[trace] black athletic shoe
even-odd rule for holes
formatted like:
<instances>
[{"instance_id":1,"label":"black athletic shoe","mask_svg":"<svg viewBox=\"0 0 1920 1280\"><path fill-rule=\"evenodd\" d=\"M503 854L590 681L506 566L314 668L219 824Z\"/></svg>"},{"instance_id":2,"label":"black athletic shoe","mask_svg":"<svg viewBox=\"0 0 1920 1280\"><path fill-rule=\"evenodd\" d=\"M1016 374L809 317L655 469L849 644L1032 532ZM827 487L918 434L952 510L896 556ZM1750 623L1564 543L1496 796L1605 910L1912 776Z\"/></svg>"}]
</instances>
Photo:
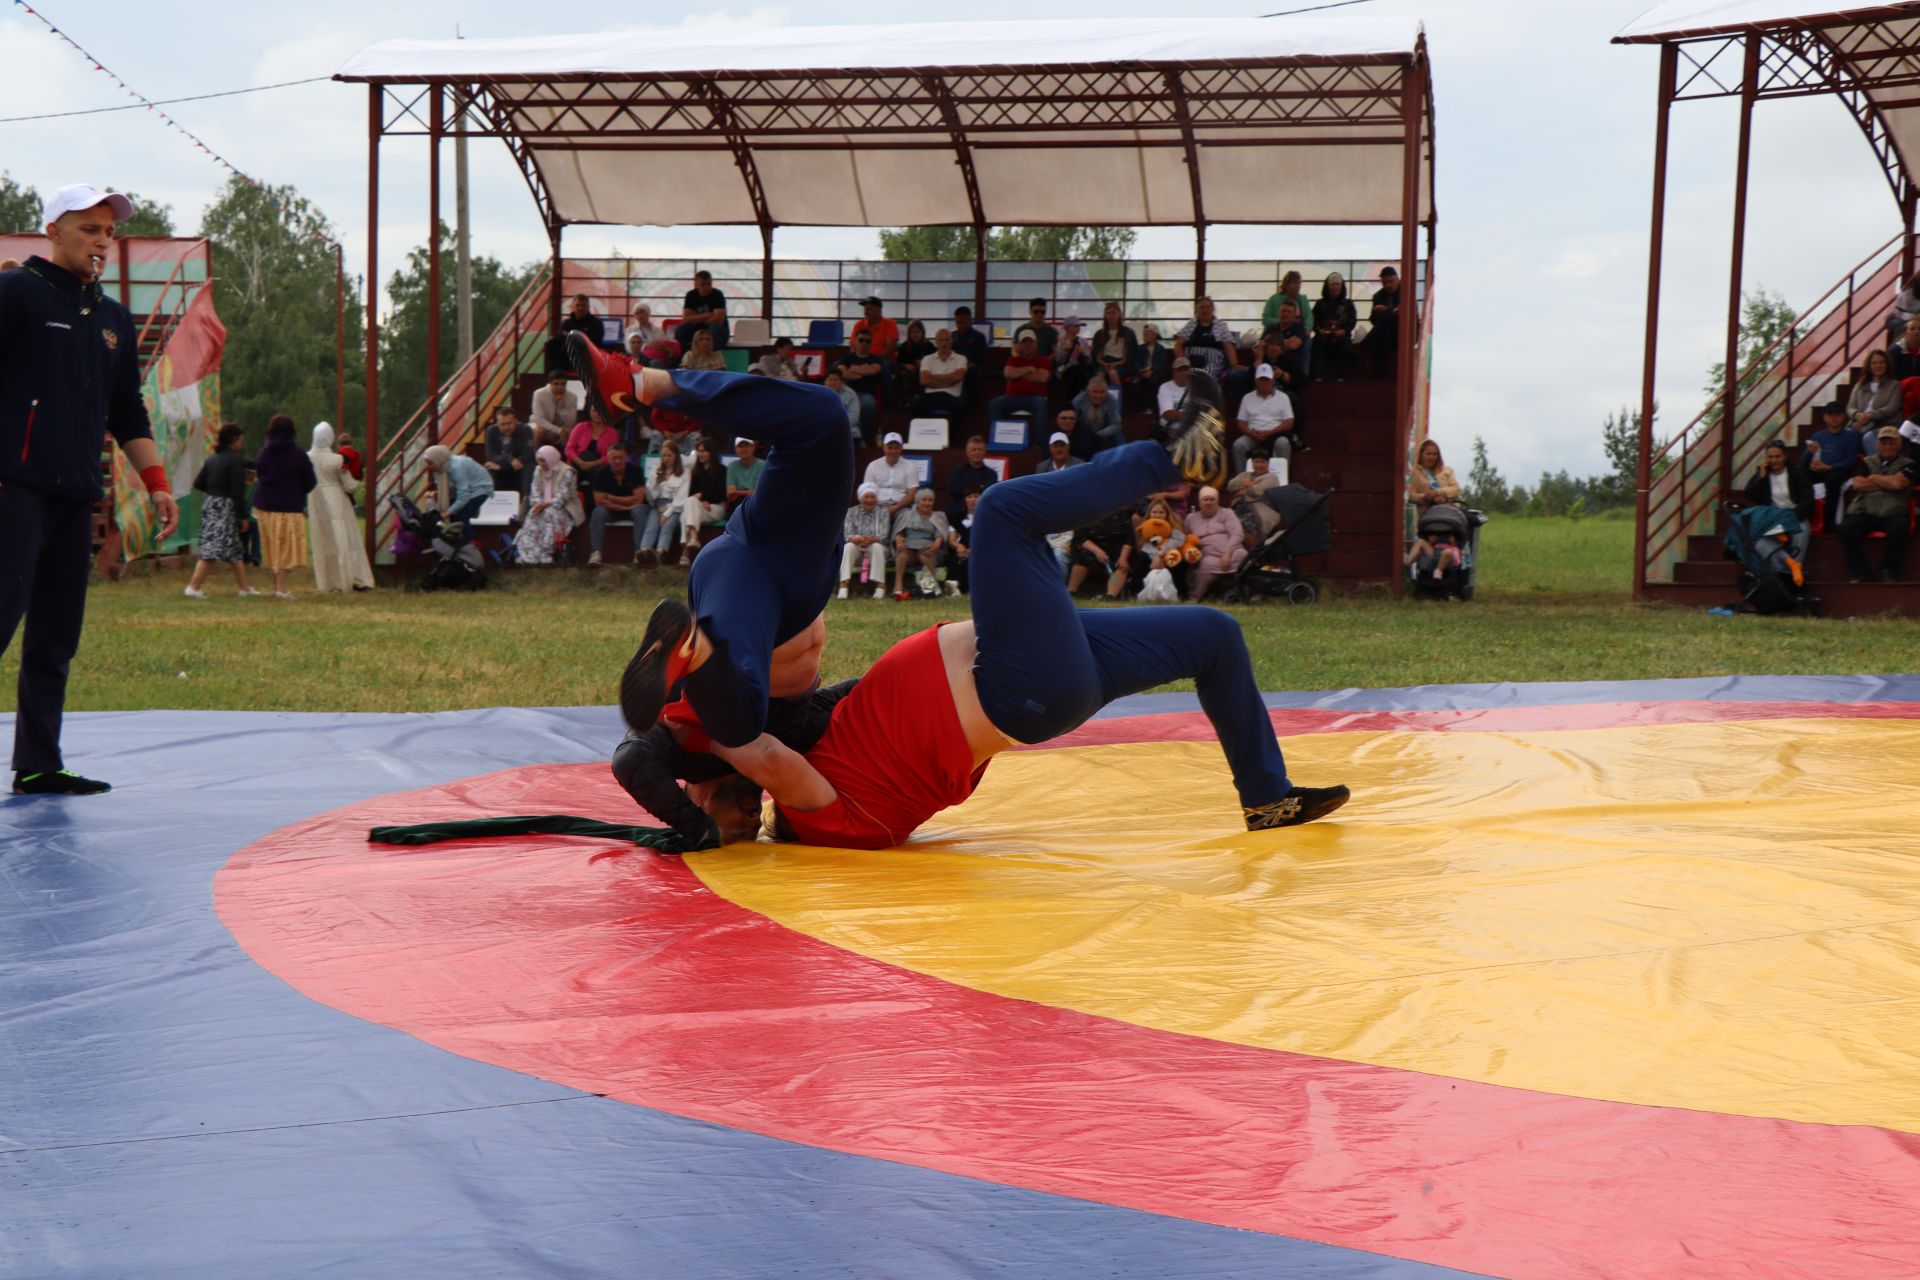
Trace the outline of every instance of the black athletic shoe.
<instances>
[{"instance_id":1,"label":"black athletic shoe","mask_svg":"<svg viewBox=\"0 0 1920 1280\"><path fill-rule=\"evenodd\" d=\"M619 690L619 705L624 722L637 733L644 733L657 722L671 684L670 669L674 655L683 643L693 623L691 611L682 600L666 599L657 604L649 620L639 647L622 674Z\"/></svg>"},{"instance_id":2,"label":"black athletic shoe","mask_svg":"<svg viewBox=\"0 0 1920 1280\"><path fill-rule=\"evenodd\" d=\"M51 772L17 773L13 785L13 793L17 795L91 795L109 792L112 786L104 781L87 778L65 769Z\"/></svg>"},{"instance_id":3,"label":"black athletic shoe","mask_svg":"<svg viewBox=\"0 0 1920 1280\"><path fill-rule=\"evenodd\" d=\"M1310 788L1295 786L1280 800L1271 804L1243 810L1248 830L1255 831L1300 825L1328 815L1343 806L1351 796L1346 785L1323 788Z\"/></svg>"},{"instance_id":4,"label":"black athletic shoe","mask_svg":"<svg viewBox=\"0 0 1920 1280\"><path fill-rule=\"evenodd\" d=\"M1196 369L1190 371L1183 416L1175 426L1167 446L1176 467L1188 482L1195 485L1218 485L1224 482L1227 468L1224 397L1218 382L1208 373Z\"/></svg>"}]
</instances>

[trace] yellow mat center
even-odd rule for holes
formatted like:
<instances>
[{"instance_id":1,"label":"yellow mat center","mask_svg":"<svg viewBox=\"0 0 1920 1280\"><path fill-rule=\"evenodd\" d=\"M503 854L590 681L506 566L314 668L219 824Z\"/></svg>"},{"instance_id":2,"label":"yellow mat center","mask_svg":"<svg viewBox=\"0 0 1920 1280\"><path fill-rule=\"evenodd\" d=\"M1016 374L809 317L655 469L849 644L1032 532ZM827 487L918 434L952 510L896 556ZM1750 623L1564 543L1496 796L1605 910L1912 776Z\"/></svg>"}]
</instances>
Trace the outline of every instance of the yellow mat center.
<instances>
[{"instance_id":1,"label":"yellow mat center","mask_svg":"<svg viewBox=\"0 0 1920 1280\"><path fill-rule=\"evenodd\" d=\"M716 894L832 945L979 990L1189 1035L1583 1097L1920 1132L1920 724L1909 721L1804 719L1536 733L1357 733L1299 736L1286 742L1290 771L1306 784L1349 783L1355 800L1330 821L1282 832L1246 834L1217 745L1146 743L1006 754L996 759L975 797L931 821L907 848L875 853L764 844L723 849L688 859Z\"/></svg>"}]
</instances>

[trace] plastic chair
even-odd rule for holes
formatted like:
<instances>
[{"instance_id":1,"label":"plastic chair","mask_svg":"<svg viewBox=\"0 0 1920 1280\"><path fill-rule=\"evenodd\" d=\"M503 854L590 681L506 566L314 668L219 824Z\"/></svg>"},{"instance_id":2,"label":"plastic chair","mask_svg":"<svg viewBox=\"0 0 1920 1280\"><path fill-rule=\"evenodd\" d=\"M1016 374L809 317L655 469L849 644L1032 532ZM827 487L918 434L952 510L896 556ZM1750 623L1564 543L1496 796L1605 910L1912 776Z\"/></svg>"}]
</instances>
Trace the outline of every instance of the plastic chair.
<instances>
[{"instance_id":1,"label":"plastic chair","mask_svg":"<svg viewBox=\"0 0 1920 1280\"><path fill-rule=\"evenodd\" d=\"M809 327L807 341L808 347L837 347L844 344L845 336L843 323L840 319L813 320Z\"/></svg>"},{"instance_id":2,"label":"plastic chair","mask_svg":"<svg viewBox=\"0 0 1920 1280\"><path fill-rule=\"evenodd\" d=\"M745 373L752 363L750 351L744 346L736 346L730 342L729 346L720 352L728 370L737 373Z\"/></svg>"},{"instance_id":3,"label":"plastic chair","mask_svg":"<svg viewBox=\"0 0 1920 1280\"><path fill-rule=\"evenodd\" d=\"M730 322L729 347L753 348L772 344L771 324L762 317L746 317Z\"/></svg>"}]
</instances>

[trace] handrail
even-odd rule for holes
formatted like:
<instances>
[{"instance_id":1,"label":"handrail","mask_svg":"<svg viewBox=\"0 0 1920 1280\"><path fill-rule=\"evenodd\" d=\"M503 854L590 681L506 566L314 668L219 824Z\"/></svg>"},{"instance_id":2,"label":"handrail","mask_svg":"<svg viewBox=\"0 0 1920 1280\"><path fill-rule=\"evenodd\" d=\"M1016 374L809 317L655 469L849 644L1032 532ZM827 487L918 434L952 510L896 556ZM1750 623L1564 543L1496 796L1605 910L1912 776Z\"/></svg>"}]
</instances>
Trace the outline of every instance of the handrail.
<instances>
[{"instance_id":1,"label":"handrail","mask_svg":"<svg viewBox=\"0 0 1920 1280\"><path fill-rule=\"evenodd\" d=\"M1858 350L1879 345L1868 340L1882 328L1885 307L1854 307L1855 295L1880 286L1881 277L1896 271L1902 235L1897 234L1860 261L1749 362L1736 390L1732 422L1720 421L1724 402L1717 398L1653 452L1642 571L1650 574L1685 536L1719 509L1719 456L1724 448L1732 453L1735 473L1743 472L1768 440L1791 431L1795 419L1822 395L1819 375L1833 359L1850 366ZM1831 305L1844 293L1844 309Z\"/></svg>"},{"instance_id":2,"label":"handrail","mask_svg":"<svg viewBox=\"0 0 1920 1280\"><path fill-rule=\"evenodd\" d=\"M167 313L168 319L162 327L161 337L175 324L193 295L178 278L192 254L193 249L208 243L204 237L191 243L175 261L172 269L159 288L154 308L150 311L136 338L135 351L144 348L156 316L162 314L169 289L181 282L181 304L173 311ZM164 344L155 344L155 357L162 348ZM209 281L194 281L194 285L203 285Z\"/></svg>"}]
</instances>

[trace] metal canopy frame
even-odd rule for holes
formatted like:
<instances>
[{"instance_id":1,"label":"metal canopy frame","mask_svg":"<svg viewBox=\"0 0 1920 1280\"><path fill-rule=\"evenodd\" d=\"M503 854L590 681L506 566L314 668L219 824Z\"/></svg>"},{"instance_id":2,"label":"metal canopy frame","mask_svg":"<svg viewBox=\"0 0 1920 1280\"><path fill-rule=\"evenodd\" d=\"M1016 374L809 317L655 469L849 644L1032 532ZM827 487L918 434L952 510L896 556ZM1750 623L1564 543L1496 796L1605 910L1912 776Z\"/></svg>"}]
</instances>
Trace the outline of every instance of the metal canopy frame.
<instances>
[{"instance_id":1,"label":"metal canopy frame","mask_svg":"<svg viewBox=\"0 0 1920 1280\"><path fill-rule=\"evenodd\" d=\"M1676 103L1737 98L1740 102L1731 242L1720 460L1721 492L1731 489L1735 444L1733 427L1741 382L1738 355L1754 108L1759 101L1820 96L1836 97L1855 120L1886 179L1903 224L1901 279L1913 277L1916 258L1916 214L1920 199L1913 168L1884 112L1920 106L1920 12L1908 4L1647 36L1617 37L1615 43L1661 45L1655 147L1636 501L1635 599L1644 596L1652 466L1657 347L1671 113Z\"/></svg>"},{"instance_id":2,"label":"metal canopy frame","mask_svg":"<svg viewBox=\"0 0 1920 1280\"><path fill-rule=\"evenodd\" d=\"M522 75L342 75L335 78L368 85L367 448L379 456L377 403L379 147L385 137L424 137L429 145L429 387L438 386L438 273L439 143L462 127L468 138L498 138L512 155L547 229L553 264L550 326L559 325L562 233L568 225L607 225L602 219L562 216L541 165L542 154L702 152L727 155L740 178L753 218L706 222L701 225L757 225L763 245L763 312L771 307L775 218L761 180L758 155L848 148L848 134L866 151L949 151L965 185L967 220L976 236L975 311L986 309L989 213L974 162L982 151L1071 146L1075 149L1165 149L1178 152L1187 170L1196 243L1196 288L1205 292L1207 216L1201 150L1238 147L1376 146L1397 148L1401 159L1399 216L1232 219L1252 225L1399 225L1402 229L1401 277L1412 286L1421 227L1431 273L1437 222L1434 193L1435 117L1425 36L1405 52L1255 57L1218 61L1081 63L867 69ZM1419 325L1401 325L1400 386L1409 388ZM1399 409L1401 441L1409 435L1414 411L1410 402Z\"/></svg>"}]
</instances>

